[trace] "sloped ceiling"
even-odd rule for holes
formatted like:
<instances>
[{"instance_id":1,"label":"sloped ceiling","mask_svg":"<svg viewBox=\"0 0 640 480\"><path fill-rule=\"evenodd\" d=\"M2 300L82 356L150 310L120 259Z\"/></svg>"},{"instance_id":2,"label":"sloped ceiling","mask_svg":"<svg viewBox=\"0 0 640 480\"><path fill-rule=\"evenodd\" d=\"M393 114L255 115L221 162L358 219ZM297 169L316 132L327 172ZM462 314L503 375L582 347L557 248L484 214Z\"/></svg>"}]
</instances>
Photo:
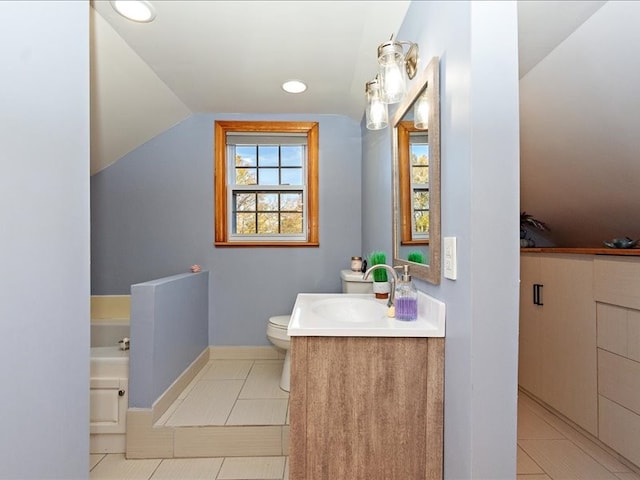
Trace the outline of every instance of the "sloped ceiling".
<instances>
[{"instance_id":1,"label":"sloped ceiling","mask_svg":"<svg viewBox=\"0 0 640 480\"><path fill-rule=\"evenodd\" d=\"M521 178L521 209L546 222L552 230L549 237L557 246L602 246L602 241L617 237L640 238L640 138L638 127L640 123L640 96L637 91L640 80L640 1L609 1L600 7L563 41L524 75L520 82Z\"/></svg>"},{"instance_id":2,"label":"sloped ceiling","mask_svg":"<svg viewBox=\"0 0 640 480\"><path fill-rule=\"evenodd\" d=\"M377 68L376 47L398 31L410 2L406 1L193 1L175 0L151 1L157 13L156 20L147 24L135 23L125 19L115 12L108 1L94 0L92 4L92 145L91 172L96 173L146 141L195 112L254 113L289 113L342 114L360 121L364 110L364 85L375 76ZM308 91L299 95L286 94L281 88L282 82L293 78L302 80L308 84Z\"/></svg>"}]
</instances>

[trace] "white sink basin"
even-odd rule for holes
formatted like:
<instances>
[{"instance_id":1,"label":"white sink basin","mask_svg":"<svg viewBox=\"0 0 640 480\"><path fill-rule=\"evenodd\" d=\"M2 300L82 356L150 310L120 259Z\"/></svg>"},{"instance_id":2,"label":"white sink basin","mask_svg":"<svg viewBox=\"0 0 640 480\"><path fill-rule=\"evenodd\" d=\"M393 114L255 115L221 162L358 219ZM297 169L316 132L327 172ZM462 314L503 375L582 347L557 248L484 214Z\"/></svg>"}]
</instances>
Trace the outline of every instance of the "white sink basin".
<instances>
[{"instance_id":1,"label":"white sink basin","mask_svg":"<svg viewBox=\"0 0 640 480\"><path fill-rule=\"evenodd\" d=\"M386 319L388 310L386 303L382 303L375 300L375 298L354 298L348 295L318 300L312 303L311 308L312 312L324 318L329 321L337 321L357 323L362 323L377 319L380 320Z\"/></svg>"},{"instance_id":2,"label":"white sink basin","mask_svg":"<svg viewBox=\"0 0 640 480\"><path fill-rule=\"evenodd\" d=\"M387 300L378 300L371 294L314 294L302 293L298 294L289 323L288 330L289 336L358 336L381 337L443 337L445 332L445 303L418 291L418 319L414 321L401 321L387 316Z\"/></svg>"}]
</instances>

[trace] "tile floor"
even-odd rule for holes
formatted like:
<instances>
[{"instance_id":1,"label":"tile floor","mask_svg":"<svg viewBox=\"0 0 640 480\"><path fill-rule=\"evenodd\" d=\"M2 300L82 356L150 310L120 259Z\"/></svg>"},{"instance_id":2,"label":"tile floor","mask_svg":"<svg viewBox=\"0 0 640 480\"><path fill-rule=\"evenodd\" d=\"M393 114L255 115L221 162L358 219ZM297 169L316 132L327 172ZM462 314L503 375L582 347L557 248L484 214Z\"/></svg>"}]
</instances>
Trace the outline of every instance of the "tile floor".
<instances>
[{"instance_id":1,"label":"tile floor","mask_svg":"<svg viewBox=\"0 0 640 480\"><path fill-rule=\"evenodd\" d=\"M283 425L288 424L288 393L279 388L283 359L231 360L215 359L209 361L159 420L156 424L173 427ZM92 454L90 460L90 479L145 480L197 480L201 479L234 480L288 480L288 461L287 456L194 458L126 460L123 454Z\"/></svg>"},{"instance_id":2,"label":"tile floor","mask_svg":"<svg viewBox=\"0 0 640 480\"><path fill-rule=\"evenodd\" d=\"M640 476L596 444L556 416L525 395L521 393L518 401L517 480L550 480L565 479L588 480L640 480Z\"/></svg>"},{"instance_id":3,"label":"tile floor","mask_svg":"<svg viewBox=\"0 0 640 480\"><path fill-rule=\"evenodd\" d=\"M278 389L282 360L211 360L157 423L169 426L219 425L284 425L288 423L288 393ZM640 480L640 476L583 435L522 393L518 402L517 480L549 480L568 479L591 480ZM90 455L90 479L147 480L193 480L200 479L223 480L288 480L288 460L287 456L128 460L122 454Z\"/></svg>"}]
</instances>

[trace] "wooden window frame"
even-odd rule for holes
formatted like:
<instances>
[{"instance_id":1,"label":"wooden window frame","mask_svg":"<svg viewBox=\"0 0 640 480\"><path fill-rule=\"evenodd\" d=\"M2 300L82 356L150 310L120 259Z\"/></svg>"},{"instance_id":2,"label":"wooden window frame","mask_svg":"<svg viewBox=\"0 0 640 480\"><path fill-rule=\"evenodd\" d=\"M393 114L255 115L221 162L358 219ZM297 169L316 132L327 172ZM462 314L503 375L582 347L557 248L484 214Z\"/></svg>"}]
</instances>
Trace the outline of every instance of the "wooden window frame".
<instances>
[{"instance_id":1,"label":"wooden window frame","mask_svg":"<svg viewBox=\"0 0 640 480\"><path fill-rule=\"evenodd\" d=\"M319 200L318 189L319 127L317 122L285 122L263 121L215 121L214 130L214 206L215 246L220 247L319 247ZM283 133L303 133L307 135L307 203L305 207L306 223L307 227L306 240L300 241L283 240L257 241L235 241L229 239L227 192L227 145L226 138L227 132L243 132L276 134Z\"/></svg>"},{"instance_id":2,"label":"wooden window frame","mask_svg":"<svg viewBox=\"0 0 640 480\"><path fill-rule=\"evenodd\" d=\"M401 245L429 245L431 238L425 238L413 239L413 208L412 197L413 191L411 182L410 141L410 132L424 132L424 130L417 129L413 125L413 121L402 121L397 125L398 149L398 179L400 210L403 214L401 216L400 241ZM429 204L429 210L431 210L431 179L430 177L429 186L430 197Z\"/></svg>"}]
</instances>

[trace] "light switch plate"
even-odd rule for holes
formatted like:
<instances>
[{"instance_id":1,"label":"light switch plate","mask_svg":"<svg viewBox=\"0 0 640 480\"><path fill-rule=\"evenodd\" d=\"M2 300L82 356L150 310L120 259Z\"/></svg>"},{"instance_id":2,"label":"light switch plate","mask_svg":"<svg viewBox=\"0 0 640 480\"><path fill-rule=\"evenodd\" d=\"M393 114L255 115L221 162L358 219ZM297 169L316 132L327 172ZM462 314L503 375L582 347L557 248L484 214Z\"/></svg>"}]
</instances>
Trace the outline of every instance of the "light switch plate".
<instances>
[{"instance_id":1,"label":"light switch plate","mask_svg":"<svg viewBox=\"0 0 640 480\"><path fill-rule=\"evenodd\" d=\"M457 264L456 241L456 237L444 237L444 277L449 279L456 280L457 278Z\"/></svg>"}]
</instances>

